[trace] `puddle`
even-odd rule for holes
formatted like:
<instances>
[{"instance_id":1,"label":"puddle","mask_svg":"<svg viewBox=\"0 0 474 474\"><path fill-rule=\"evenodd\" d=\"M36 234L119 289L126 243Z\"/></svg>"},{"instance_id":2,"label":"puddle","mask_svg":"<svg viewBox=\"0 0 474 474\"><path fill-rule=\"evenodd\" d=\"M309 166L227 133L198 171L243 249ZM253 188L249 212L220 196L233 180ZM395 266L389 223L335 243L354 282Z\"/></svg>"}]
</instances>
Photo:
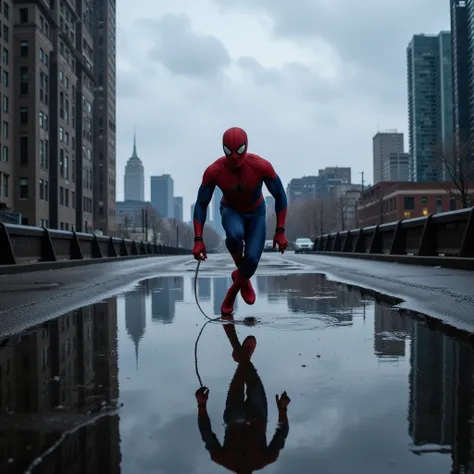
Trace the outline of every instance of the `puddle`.
<instances>
[{"instance_id":1,"label":"puddle","mask_svg":"<svg viewBox=\"0 0 474 474\"><path fill-rule=\"evenodd\" d=\"M144 281L130 292L68 314L0 342L0 473L34 472L44 474L54 472L200 474L224 473L236 465L236 458L244 468L264 467L258 472L307 474L318 472L343 474L389 472L402 474L471 472L474 433L470 423L474 385L474 361L472 349L456 332L447 335L425 321L405 315L352 288L332 282L319 275L304 274L283 276L265 276L254 278L258 301L252 308L238 301L236 318L256 318L255 326L235 326L240 342L252 334L258 343L249 363L237 364L223 324L210 323L203 329L195 353L195 343L205 321L194 303L192 275L167 277ZM211 318L218 314L230 280L222 277L198 278L198 294L201 307ZM287 412L289 431L280 430L272 444L279 417L274 395L286 391L291 400ZM194 392L200 387L198 375L210 390L207 405L208 419L199 415ZM249 388L251 404L242 405L243 383ZM252 424L232 423L248 413L253 415ZM227 403L226 425L223 420L228 392L233 395Z\"/></svg>"}]
</instances>

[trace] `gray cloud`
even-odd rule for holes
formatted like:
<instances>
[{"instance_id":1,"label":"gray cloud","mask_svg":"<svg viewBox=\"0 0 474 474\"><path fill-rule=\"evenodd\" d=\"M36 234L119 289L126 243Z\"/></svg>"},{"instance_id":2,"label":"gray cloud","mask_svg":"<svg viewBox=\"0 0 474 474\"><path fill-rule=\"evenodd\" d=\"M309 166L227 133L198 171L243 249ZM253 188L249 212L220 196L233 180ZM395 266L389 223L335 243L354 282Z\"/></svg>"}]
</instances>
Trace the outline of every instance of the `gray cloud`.
<instances>
[{"instance_id":1,"label":"gray cloud","mask_svg":"<svg viewBox=\"0 0 474 474\"><path fill-rule=\"evenodd\" d=\"M226 67L230 64L230 56L223 43L213 36L198 35L194 32L189 17L183 14L179 15L168 13L158 20L147 20L143 22L149 30L153 31L156 43L152 47L150 51L150 58L155 61L159 61L172 73L190 77L209 78L215 77Z\"/></svg>"},{"instance_id":2,"label":"gray cloud","mask_svg":"<svg viewBox=\"0 0 474 474\"><path fill-rule=\"evenodd\" d=\"M175 194L184 197L186 211L194 199L202 172L221 153L220 142L223 130L236 124L248 130L252 150L271 160L286 185L292 177L316 172L320 168L333 164L353 166L355 175L363 169L369 182L372 169L371 139L378 126L406 131L406 68L405 49L412 34L419 32L435 33L449 24L448 5L430 1L387 0L383 2L343 0L336 2L324 0L286 2L282 0L203 0L199 4L190 0L176 0L171 4L147 0L141 0L141 9L128 2L121 4L118 13L118 104L118 176L123 175L123 167L131 152L133 129L137 128L138 150L146 169L146 185L148 190L150 174L171 173L175 181ZM119 177L117 199L123 199L123 179ZM246 33L238 26L234 35L228 26L244 24ZM139 18L145 11L148 19Z\"/></svg>"},{"instance_id":3,"label":"gray cloud","mask_svg":"<svg viewBox=\"0 0 474 474\"><path fill-rule=\"evenodd\" d=\"M441 29L449 27L449 2L434 2L430 0L384 0L364 0L360 1L344 0L337 1L317 0L295 0L291 2L284 0L214 0L222 9L256 9L269 15L274 21L273 32L278 36L283 36L303 41L313 38L321 38L334 45L344 61L353 61L369 67L375 67L379 70L393 67L393 57L404 53L404 49L413 34L422 32L419 27L425 28L425 33L436 33Z\"/></svg>"}]
</instances>

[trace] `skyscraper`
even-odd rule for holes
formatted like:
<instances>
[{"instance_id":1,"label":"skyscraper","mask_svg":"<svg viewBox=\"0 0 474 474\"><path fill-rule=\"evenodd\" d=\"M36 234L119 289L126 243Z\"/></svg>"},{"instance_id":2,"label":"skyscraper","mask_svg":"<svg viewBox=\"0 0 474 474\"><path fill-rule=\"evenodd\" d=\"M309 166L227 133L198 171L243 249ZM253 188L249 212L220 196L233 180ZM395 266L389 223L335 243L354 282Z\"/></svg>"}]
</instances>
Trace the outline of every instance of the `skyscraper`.
<instances>
[{"instance_id":1,"label":"skyscraper","mask_svg":"<svg viewBox=\"0 0 474 474\"><path fill-rule=\"evenodd\" d=\"M387 181L388 177L385 171L392 153L398 154L404 152L404 138L403 134L393 130L394 131L377 132L373 139L373 165L374 185L381 181Z\"/></svg>"},{"instance_id":2,"label":"skyscraper","mask_svg":"<svg viewBox=\"0 0 474 474\"><path fill-rule=\"evenodd\" d=\"M443 178L444 169L437 157L437 147L450 145L453 135L452 112L452 78L451 69L452 61L450 32L442 32L437 35L415 35L409 44L407 50L408 113L409 121L410 181L435 181Z\"/></svg>"},{"instance_id":3,"label":"skyscraper","mask_svg":"<svg viewBox=\"0 0 474 474\"><path fill-rule=\"evenodd\" d=\"M451 18L452 52L453 92L453 127L456 137L464 141L472 141L474 137L474 0L451 0Z\"/></svg>"},{"instance_id":4,"label":"skyscraper","mask_svg":"<svg viewBox=\"0 0 474 474\"><path fill-rule=\"evenodd\" d=\"M94 57L94 72L95 78L94 101L94 228L101 231L106 235L111 235L116 229L116 210L115 206L116 196L116 70L116 8L115 1L94 0L93 4L94 18ZM90 0L87 8L91 7Z\"/></svg>"},{"instance_id":5,"label":"skyscraper","mask_svg":"<svg viewBox=\"0 0 474 474\"><path fill-rule=\"evenodd\" d=\"M223 197L223 194L220 188L216 187L214 193L212 204L212 227L220 236L224 236L225 232L222 226L220 210L220 204Z\"/></svg>"},{"instance_id":6,"label":"skyscraper","mask_svg":"<svg viewBox=\"0 0 474 474\"><path fill-rule=\"evenodd\" d=\"M410 157L409 153L390 153L388 160L385 165L383 176L383 181L387 182L394 181L401 182L405 182L409 181Z\"/></svg>"},{"instance_id":7,"label":"skyscraper","mask_svg":"<svg viewBox=\"0 0 474 474\"><path fill-rule=\"evenodd\" d=\"M265 197L267 215L271 215L271 214L275 213L275 198L272 196L269 196Z\"/></svg>"},{"instance_id":8,"label":"skyscraper","mask_svg":"<svg viewBox=\"0 0 474 474\"><path fill-rule=\"evenodd\" d=\"M11 75L4 68L3 81L3 90L12 89L15 94L12 104L3 100L3 108L11 109L12 119L8 126L8 135L14 137L18 147L3 145L2 160L14 162L7 189L8 194L12 193L14 210L23 214L23 224L84 231L91 231L93 227L93 162L92 112L93 96L93 35L92 10L85 0L79 0L72 5L67 2L52 2L48 8L42 3L18 3L13 10L4 7L2 20L7 27L2 40L8 44L15 67ZM15 32L8 30L8 22L13 16L19 20L15 25ZM10 62L10 54L4 54L4 62ZM17 153L19 159L12 160Z\"/></svg>"},{"instance_id":9,"label":"skyscraper","mask_svg":"<svg viewBox=\"0 0 474 474\"><path fill-rule=\"evenodd\" d=\"M138 201L143 202L145 199L145 188L144 190L145 183L144 168L142 162L137 154L136 141L136 136L134 136L133 151L132 155L127 162L125 167L124 184L124 201Z\"/></svg>"},{"instance_id":10,"label":"skyscraper","mask_svg":"<svg viewBox=\"0 0 474 474\"><path fill-rule=\"evenodd\" d=\"M151 202L153 207L161 217L172 218L174 217L174 185L172 177L168 173L160 176L151 176Z\"/></svg>"},{"instance_id":11,"label":"skyscraper","mask_svg":"<svg viewBox=\"0 0 474 474\"><path fill-rule=\"evenodd\" d=\"M174 197L174 218L180 221L183 221L183 197Z\"/></svg>"},{"instance_id":12,"label":"skyscraper","mask_svg":"<svg viewBox=\"0 0 474 474\"><path fill-rule=\"evenodd\" d=\"M1 11L2 33L2 135L0 143L0 209L22 213L23 224L90 232L97 227L107 233L113 226L115 194L115 1L103 2L97 0L77 0L73 2L3 2Z\"/></svg>"},{"instance_id":13,"label":"skyscraper","mask_svg":"<svg viewBox=\"0 0 474 474\"><path fill-rule=\"evenodd\" d=\"M1 108L3 133L0 134L0 210L14 211L14 193L15 185L14 181L15 167L27 164L30 152L29 147L31 139L28 133L23 134L17 139L18 147L17 159L13 159L13 140L15 120L15 115L19 112L13 104L14 96L14 87L8 87L8 80L13 74L15 58L14 50L10 46L9 42L14 40L12 28L13 12L11 0L5 2L1 20L7 33L1 35L0 42L3 51L7 51L4 55L2 67L2 103ZM18 45L20 53L20 58L24 58L25 41L21 39L26 29L29 18L27 8L22 8L19 12L18 34L20 35L20 40ZM44 179L50 180L46 172L41 175L44 189ZM43 203L43 205L47 208L47 203ZM36 60L36 56L32 61Z\"/></svg>"}]
</instances>

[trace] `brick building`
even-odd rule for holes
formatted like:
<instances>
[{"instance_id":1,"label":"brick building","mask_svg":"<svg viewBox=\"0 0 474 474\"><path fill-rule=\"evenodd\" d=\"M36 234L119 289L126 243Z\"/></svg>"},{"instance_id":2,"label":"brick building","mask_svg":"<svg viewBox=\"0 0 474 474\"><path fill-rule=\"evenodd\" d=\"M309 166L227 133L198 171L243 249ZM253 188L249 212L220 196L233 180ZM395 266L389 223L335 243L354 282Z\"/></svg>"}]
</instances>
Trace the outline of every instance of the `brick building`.
<instances>
[{"instance_id":1,"label":"brick building","mask_svg":"<svg viewBox=\"0 0 474 474\"><path fill-rule=\"evenodd\" d=\"M427 182L381 182L362 192L357 207L357 227L362 227L429 215L435 213L445 212L462 208L461 200L450 197L448 190L452 183ZM456 192L454 185L451 191Z\"/></svg>"}]
</instances>

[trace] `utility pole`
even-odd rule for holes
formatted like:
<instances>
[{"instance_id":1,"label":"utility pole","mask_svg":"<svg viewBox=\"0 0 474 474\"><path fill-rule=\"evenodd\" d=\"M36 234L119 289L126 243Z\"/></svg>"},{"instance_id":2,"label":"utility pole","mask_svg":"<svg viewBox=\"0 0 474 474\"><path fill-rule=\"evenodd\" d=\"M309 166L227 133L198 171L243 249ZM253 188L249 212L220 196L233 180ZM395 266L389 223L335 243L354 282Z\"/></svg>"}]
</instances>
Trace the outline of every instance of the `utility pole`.
<instances>
[{"instance_id":1,"label":"utility pole","mask_svg":"<svg viewBox=\"0 0 474 474\"><path fill-rule=\"evenodd\" d=\"M361 174L361 190L364 191L364 187L365 183L364 178L364 171L362 171L358 174Z\"/></svg>"},{"instance_id":2,"label":"utility pole","mask_svg":"<svg viewBox=\"0 0 474 474\"><path fill-rule=\"evenodd\" d=\"M144 238L145 241L148 242L148 209L142 209L142 233L143 233L145 237Z\"/></svg>"}]
</instances>

